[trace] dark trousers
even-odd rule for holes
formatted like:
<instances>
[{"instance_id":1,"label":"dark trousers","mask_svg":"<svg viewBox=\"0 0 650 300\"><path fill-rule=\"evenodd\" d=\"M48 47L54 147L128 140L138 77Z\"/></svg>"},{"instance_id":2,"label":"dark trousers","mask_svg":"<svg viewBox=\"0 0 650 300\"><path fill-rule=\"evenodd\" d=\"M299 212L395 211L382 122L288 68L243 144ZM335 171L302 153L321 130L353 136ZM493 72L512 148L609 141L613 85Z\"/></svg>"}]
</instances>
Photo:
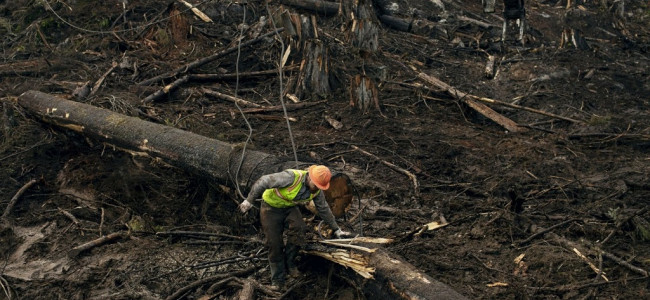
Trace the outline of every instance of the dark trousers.
<instances>
[{"instance_id":1,"label":"dark trousers","mask_svg":"<svg viewBox=\"0 0 650 300\"><path fill-rule=\"evenodd\" d=\"M298 251L299 247L305 244L305 237L306 225L303 220L299 208L295 206L288 208L276 208L272 207L265 202L262 202L260 210L260 219L265 238L266 244L269 249L268 257L271 270L271 278L273 282L284 282L286 274L286 268L292 268ZM285 248L283 238L283 233L286 226L287 230L287 243Z\"/></svg>"}]
</instances>

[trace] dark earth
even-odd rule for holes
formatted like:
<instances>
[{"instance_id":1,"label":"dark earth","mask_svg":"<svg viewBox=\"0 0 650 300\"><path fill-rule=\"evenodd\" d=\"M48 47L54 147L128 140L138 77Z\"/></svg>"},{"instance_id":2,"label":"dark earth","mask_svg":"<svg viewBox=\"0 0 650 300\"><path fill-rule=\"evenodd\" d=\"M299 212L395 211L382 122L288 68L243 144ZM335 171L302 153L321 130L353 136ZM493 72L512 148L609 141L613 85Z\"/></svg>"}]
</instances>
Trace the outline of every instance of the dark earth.
<instances>
[{"instance_id":1,"label":"dark earth","mask_svg":"<svg viewBox=\"0 0 650 300\"><path fill-rule=\"evenodd\" d=\"M17 199L0 228L0 299L162 299L199 279L253 267L253 272L213 286L218 280L192 289L183 295L188 299L236 299L246 277L268 286L268 272L257 215L241 215L236 208L242 198L231 182L206 178L159 160L142 157L41 121L19 105L16 98L27 90L37 90L181 129L293 160L295 149L298 159L327 165L350 176L360 190L340 225L365 236L394 238L385 248L470 299L650 299L650 211L650 10L648 1L527 1L527 29L523 45L517 41L513 24L505 41L501 41L501 1L494 13L484 13L480 1L374 1L376 13L432 23L429 31L401 32L379 22L379 43L376 52L360 51L349 45L350 21L343 15L315 14L320 37L329 51L331 93L301 94L300 102L325 102L289 112L291 136L282 112L240 113L235 104L204 94L205 88L265 106L279 105L280 77L276 75L187 82L161 100L145 104L141 100L161 88L161 81L144 88L137 83L225 49L254 38L254 31L271 32L269 13L291 12L311 16L311 11L273 1L268 3L222 0L193 2L215 22L206 23L177 1L0 1L2 128L0 142L0 212L5 212L12 199ZM298 260L302 275L282 297L257 291L256 298L313 299L366 299L342 267L305 254ZM273 36L198 68L192 73L235 73L278 69L283 47L292 44ZM510 132L438 88L418 78L419 72L433 76L466 93L519 106L485 104L526 130ZM361 111L350 98L350 81L362 72L375 81L379 105ZM117 231L127 235L75 256L68 256L71 248ZM196 235L172 237L155 233L174 230L217 233L217 239ZM494 77L485 76L488 56L495 56ZM435 221L448 226L420 232L422 226ZM286 66L300 64L301 56L290 54ZM82 90L102 79L101 85L89 95ZM299 74L294 69L283 76L283 85ZM409 177L386 163L417 176L418 188ZM31 180L37 180L20 194L19 190ZM549 114L534 113L520 107L532 108Z\"/></svg>"}]
</instances>

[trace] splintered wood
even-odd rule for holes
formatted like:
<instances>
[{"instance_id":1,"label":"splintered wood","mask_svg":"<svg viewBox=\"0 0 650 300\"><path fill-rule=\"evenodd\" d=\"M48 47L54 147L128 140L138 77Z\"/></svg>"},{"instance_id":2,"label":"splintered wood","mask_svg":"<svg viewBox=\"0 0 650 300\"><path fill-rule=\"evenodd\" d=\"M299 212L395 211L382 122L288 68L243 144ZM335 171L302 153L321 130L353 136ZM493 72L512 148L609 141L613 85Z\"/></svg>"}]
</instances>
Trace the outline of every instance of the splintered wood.
<instances>
[{"instance_id":1,"label":"splintered wood","mask_svg":"<svg viewBox=\"0 0 650 300\"><path fill-rule=\"evenodd\" d=\"M352 251L340 249L332 252L306 251L306 253L317 256L322 257L328 260L344 266L350 268L363 277L367 279L372 279L375 271L375 267L369 267L369 258L361 254L356 253Z\"/></svg>"}]
</instances>

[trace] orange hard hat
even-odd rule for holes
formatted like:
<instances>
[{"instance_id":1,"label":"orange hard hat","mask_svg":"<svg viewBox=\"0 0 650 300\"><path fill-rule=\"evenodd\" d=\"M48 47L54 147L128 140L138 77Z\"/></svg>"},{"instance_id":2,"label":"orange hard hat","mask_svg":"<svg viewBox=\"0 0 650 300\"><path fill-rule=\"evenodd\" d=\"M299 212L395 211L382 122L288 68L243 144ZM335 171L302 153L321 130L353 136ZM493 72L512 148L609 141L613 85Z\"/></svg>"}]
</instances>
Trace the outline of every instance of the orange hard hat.
<instances>
[{"instance_id":1,"label":"orange hard hat","mask_svg":"<svg viewBox=\"0 0 650 300\"><path fill-rule=\"evenodd\" d=\"M313 165L309 167L308 171L310 179L319 189L323 190L327 190L330 185L331 173L328 167L321 165Z\"/></svg>"}]
</instances>

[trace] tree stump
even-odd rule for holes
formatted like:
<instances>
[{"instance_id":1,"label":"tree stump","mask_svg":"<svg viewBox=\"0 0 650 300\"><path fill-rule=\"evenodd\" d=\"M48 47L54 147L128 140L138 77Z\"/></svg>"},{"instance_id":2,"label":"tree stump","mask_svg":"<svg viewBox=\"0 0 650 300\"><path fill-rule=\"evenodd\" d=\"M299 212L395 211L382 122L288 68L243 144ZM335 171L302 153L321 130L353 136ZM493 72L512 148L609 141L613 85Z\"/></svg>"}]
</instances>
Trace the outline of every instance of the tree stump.
<instances>
[{"instance_id":1,"label":"tree stump","mask_svg":"<svg viewBox=\"0 0 650 300\"><path fill-rule=\"evenodd\" d=\"M284 23L285 33L288 37L289 45L296 50L296 57L299 57L300 68L297 76L292 79L289 87L293 87L293 92L299 99L308 96L314 96L323 98L331 92L330 77L330 69L329 52L326 44L321 41L318 35L317 23L315 16L302 15L285 13L282 18ZM291 91L288 87L287 91Z\"/></svg>"},{"instance_id":2,"label":"tree stump","mask_svg":"<svg viewBox=\"0 0 650 300\"><path fill-rule=\"evenodd\" d=\"M350 106L357 107L364 115L370 111L370 107L374 104L374 106L377 110L381 112L379 107L378 90L375 84L371 78L365 75L359 74L352 79L350 86Z\"/></svg>"},{"instance_id":3,"label":"tree stump","mask_svg":"<svg viewBox=\"0 0 650 300\"><path fill-rule=\"evenodd\" d=\"M376 14L372 6L372 0L345 0L343 3L343 15L350 18L347 21L349 25L348 36L349 43L354 47L358 48L360 54L363 59L371 53L375 52L378 48L379 23L377 19Z\"/></svg>"}]
</instances>

